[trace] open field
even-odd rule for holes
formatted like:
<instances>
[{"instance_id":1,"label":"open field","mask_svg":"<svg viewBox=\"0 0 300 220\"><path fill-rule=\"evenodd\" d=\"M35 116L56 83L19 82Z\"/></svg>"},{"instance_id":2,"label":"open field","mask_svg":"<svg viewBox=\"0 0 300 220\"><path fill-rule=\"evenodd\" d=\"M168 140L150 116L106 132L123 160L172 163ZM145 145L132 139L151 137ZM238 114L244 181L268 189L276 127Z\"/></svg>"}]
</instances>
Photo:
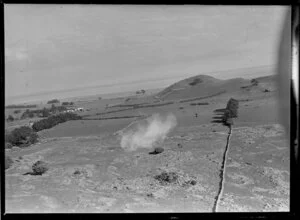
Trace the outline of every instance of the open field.
<instances>
[{"instance_id":1,"label":"open field","mask_svg":"<svg viewBox=\"0 0 300 220\"><path fill-rule=\"evenodd\" d=\"M238 212L289 211L290 154L284 129L279 122L277 88L273 76L258 79L258 85L253 85L250 80L243 79L219 80L212 77L202 75L181 81L154 95L115 99L109 99L75 102L75 106L90 110L78 113L83 119L60 124L52 128L38 132L40 139L38 143L26 148L6 149L6 154L14 160L13 165L5 171L6 212L159 212ZM163 140L130 151L122 146L123 135L134 131L145 124L154 113L163 117L170 114L176 118L176 123L166 134ZM233 119L234 124L229 135L229 128L217 122L214 110L225 108L230 97L239 100L238 118ZM31 166L39 159L49 164L49 170L42 175L22 175L31 171ZM158 180L157 176L164 172L174 172L175 178L164 182ZM27 119L6 123L6 130L28 123ZM158 154L148 154L156 147L161 147L165 150ZM194 102L209 103L206 105L189 105ZM224 153L228 143L227 156L224 161ZM196 77L200 79L194 83Z\"/></svg>"}]
</instances>

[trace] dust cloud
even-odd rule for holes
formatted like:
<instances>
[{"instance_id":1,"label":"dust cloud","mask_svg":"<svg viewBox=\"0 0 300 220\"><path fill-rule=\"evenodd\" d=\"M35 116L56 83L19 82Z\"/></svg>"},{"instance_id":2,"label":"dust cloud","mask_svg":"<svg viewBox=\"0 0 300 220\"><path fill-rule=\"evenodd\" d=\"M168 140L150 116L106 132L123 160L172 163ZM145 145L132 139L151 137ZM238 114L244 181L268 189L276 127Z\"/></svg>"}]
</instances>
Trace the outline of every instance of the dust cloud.
<instances>
[{"instance_id":1,"label":"dust cloud","mask_svg":"<svg viewBox=\"0 0 300 220\"><path fill-rule=\"evenodd\" d=\"M136 127L128 130L121 135L121 146L124 150L131 151L137 150L139 148L151 148L156 143L162 142L166 137L169 132L177 125L177 121L175 116L173 114L169 114L165 116L159 114L155 114L145 120L146 123L138 122Z\"/></svg>"}]
</instances>

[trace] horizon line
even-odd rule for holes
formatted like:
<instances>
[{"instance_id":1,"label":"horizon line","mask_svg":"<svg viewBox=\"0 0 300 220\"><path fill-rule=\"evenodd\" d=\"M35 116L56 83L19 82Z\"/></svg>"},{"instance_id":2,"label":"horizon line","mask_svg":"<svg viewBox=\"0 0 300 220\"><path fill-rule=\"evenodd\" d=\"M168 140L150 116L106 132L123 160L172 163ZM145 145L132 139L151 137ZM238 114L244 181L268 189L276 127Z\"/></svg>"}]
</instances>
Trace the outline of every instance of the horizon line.
<instances>
[{"instance_id":1,"label":"horizon line","mask_svg":"<svg viewBox=\"0 0 300 220\"><path fill-rule=\"evenodd\" d=\"M11 98L15 98L28 97L28 96L32 97L36 96L45 95L51 93L70 92L80 89L89 89L103 87L107 87L119 85L118 83L107 83L109 84L98 85L83 87L77 87L69 89L52 90L39 92L35 93L24 94L20 95L8 96L4 97L7 99ZM252 67L239 68L231 69L216 71L205 72L197 74L195 74L195 76L200 75L205 75L209 74L226 72L240 70L260 68L267 67L275 67L276 65L277 64L273 64L269 65L263 65ZM129 82L125 82L120 85L123 85L134 84L140 82L145 82L148 80L137 80ZM152 81L156 81L170 79L176 77L162 77L164 78L153 79L149 79ZM118 94L116 93L100 93L103 94ZM244 78L242 77L235 77L231 78L228 79L240 78ZM130 91L123 91L125 92L129 92L134 91L132 90ZM221 78L218 78L214 77L214 78L219 79ZM151 88L154 89L159 89L157 88Z\"/></svg>"}]
</instances>

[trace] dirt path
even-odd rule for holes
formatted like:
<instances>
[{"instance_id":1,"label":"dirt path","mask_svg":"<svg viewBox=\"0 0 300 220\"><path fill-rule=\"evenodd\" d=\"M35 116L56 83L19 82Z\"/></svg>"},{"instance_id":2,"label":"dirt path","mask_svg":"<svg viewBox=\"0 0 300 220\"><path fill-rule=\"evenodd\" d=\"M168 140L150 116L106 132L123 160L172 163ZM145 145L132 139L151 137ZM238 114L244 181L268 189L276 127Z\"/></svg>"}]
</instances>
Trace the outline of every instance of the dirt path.
<instances>
[{"instance_id":1,"label":"dirt path","mask_svg":"<svg viewBox=\"0 0 300 220\"><path fill-rule=\"evenodd\" d=\"M228 151L230 140L230 136L231 138L232 131L231 126L228 134L227 141L223 156L222 164L220 172L220 180L218 193L215 199L214 205L212 211L213 212L217 212L220 199L222 197L224 186L224 182L226 171L226 163Z\"/></svg>"}]
</instances>

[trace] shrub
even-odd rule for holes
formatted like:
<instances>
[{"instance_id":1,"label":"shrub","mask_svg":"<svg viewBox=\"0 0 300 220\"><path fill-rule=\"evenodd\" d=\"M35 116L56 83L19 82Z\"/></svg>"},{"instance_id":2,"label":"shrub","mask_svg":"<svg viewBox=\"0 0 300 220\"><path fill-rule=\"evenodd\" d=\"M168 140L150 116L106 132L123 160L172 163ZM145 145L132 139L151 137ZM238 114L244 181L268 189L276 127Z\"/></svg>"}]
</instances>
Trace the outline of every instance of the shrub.
<instances>
[{"instance_id":1,"label":"shrub","mask_svg":"<svg viewBox=\"0 0 300 220\"><path fill-rule=\"evenodd\" d=\"M162 172L161 174L155 176L154 178L160 182L162 184L173 183L177 181L178 180L178 176L177 173L173 172L164 172L166 171Z\"/></svg>"},{"instance_id":2,"label":"shrub","mask_svg":"<svg viewBox=\"0 0 300 220\"><path fill-rule=\"evenodd\" d=\"M9 115L7 119L8 122L11 122L15 120L13 116L11 115Z\"/></svg>"},{"instance_id":3,"label":"shrub","mask_svg":"<svg viewBox=\"0 0 300 220\"><path fill-rule=\"evenodd\" d=\"M38 135L29 127L25 126L22 126L22 127L14 129L10 134L6 134L5 137L5 142L12 145L12 146L16 146L25 147L30 145L36 143L38 139ZM8 146L10 146L9 144Z\"/></svg>"},{"instance_id":4,"label":"shrub","mask_svg":"<svg viewBox=\"0 0 300 220\"><path fill-rule=\"evenodd\" d=\"M190 81L189 85L193 86L203 82L200 78L195 78L191 83Z\"/></svg>"},{"instance_id":5,"label":"shrub","mask_svg":"<svg viewBox=\"0 0 300 220\"><path fill-rule=\"evenodd\" d=\"M17 114L21 112L21 110L16 110L15 109L14 114Z\"/></svg>"},{"instance_id":6,"label":"shrub","mask_svg":"<svg viewBox=\"0 0 300 220\"><path fill-rule=\"evenodd\" d=\"M51 128L57 125L58 124L71 120L77 120L81 119L81 116L79 116L73 113L62 113L60 114L51 116L45 119L43 119L34 123L32 127L34 131L40 131L42 130Z\"/></svg>"},{"instance_id":7,"label":"shrub","mask_svg":"<svg viewBox=\"0 0 300 220\"><path fill-rule=\"evenodd\" d=\"M5 169L6 169L10 168L13 163L13 161L9 156L5 156Z\"/></svg>"},{"instance_id":8,"label":"shrub","mask_svg":"<svg viewBox=\"0 0 300 220\"><path fill-rule=\"evenodd\" d=\"M252 79L251 82L252 85L257 86L258 84L258 80L256 79Z\"/></svg>"},{"instance_id":9,"label":"shrub","mask_svg":"<svg viewBox=\"0 0 300 220\"><path fill-rule=\"evenodd\" d=\"M33 171L32 175L41 175L46 172L49 168L48 169L48 164L42 161L38 161L32 165L32 169Z\"/></svg>"},{"instance_id":10,"label":"shrub","mask_svg":"<svg viewBox=\"0 0 300 220\"><path fill-rule=\"evenodd\" d=\"M6 142L5 145L5 149L10 149L14 146L10 143Z\"/></svg>"},{"instance_id":11,"label":"shrub","mask_svg":"<svg viewBox=\"0 0 300 220\"><path fill-rule=\"evenodd\" d=\"M25 111L21 116L21 119L30 118L32 118L36 116L35 112L38 110L33 111L27 110L29 111Z\"/></svg>"},{"instance_id":12,"label":"shrub","mask_svg":"<svg viewBox=\"0 0 300 220\"><path fill-rule=\"evenodd\" d=\"M164 150L164 149L160 147L156 147L158 148L155 148L153 152L149 152L149 154L159 154L163 152Z\"/></svg>"}]
</instances>

